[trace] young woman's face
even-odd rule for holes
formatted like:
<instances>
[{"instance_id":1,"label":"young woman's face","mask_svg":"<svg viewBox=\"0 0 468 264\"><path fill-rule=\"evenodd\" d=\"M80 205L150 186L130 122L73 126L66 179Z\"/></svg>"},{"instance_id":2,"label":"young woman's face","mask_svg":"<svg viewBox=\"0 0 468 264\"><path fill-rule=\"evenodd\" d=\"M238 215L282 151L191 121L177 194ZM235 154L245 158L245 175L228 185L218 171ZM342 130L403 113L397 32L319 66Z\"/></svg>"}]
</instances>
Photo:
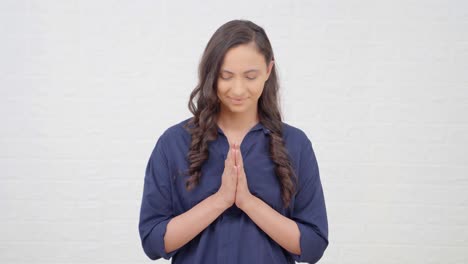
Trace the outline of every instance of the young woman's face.
<instances>
[{"instance_id":1,"label":"young woman's face","mask_svg":"<svg viewBox=\"0 0 468 264\"><path fill-rule=\"evenodd\" d=\"M221 102L222 106L233 112L243 112L250 109L256 111L257 102L263 91L264 85L270 74L273 66L273 60L267 69L263 55L255 50L253 43L236 46L228 50L224 58L217 81L217 95Z\"/></svg>"}]
</instances>

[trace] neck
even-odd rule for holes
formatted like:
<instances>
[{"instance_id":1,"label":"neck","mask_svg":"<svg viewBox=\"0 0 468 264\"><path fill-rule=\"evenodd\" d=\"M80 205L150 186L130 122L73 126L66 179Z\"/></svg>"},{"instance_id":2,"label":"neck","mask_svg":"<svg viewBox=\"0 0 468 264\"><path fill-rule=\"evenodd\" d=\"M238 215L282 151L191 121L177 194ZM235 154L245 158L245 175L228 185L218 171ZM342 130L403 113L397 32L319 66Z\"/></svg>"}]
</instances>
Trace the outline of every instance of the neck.
<instances>
[{"instance_id":1,"label":"neck","mask_svg":"<svg viewBox=\"0 0 468 264\"><path fill-rule=\"evenodd\" d=\"M216 121L218 125L223 131L228 132L241 132L246 131L250 129L259 122L258 112L254 112L253 114L237 113L227 113L221 111L218 115L217 121Z\"/></svg>"}]
</instances>

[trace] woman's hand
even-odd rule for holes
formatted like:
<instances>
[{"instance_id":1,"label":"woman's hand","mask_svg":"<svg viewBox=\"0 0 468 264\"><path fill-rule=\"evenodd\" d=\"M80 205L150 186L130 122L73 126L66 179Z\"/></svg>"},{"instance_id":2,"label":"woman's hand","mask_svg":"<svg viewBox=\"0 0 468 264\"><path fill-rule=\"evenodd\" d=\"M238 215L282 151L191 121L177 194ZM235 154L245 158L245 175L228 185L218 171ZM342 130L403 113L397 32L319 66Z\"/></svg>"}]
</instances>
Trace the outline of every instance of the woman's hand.
<instances>
[{"instance_id":1,"label":"woman's hand","mask_svg":"<svg viewBox=\"0 0 468 264\"><path fill-rule=\"evenodd\" d=\"M243 208L248 201L252 198L252 195L248 187L246 175L244 170L242 154L239 148L239 147L240 146L235 143L234 154L236 167L237 181L237 186L235 196L235 203L238 208L243 209Z\"/></svg>"},{"instance_id":2,"label":"woman's hand","mask_svg":"<svg viewBox=\"0 0 468 264\"><path fill-rule=\"evenodd\" d=\"M221 199L223 205L226 209L230 207L235 203L236 199L235 199L237 180L237 175L235 165L234 144L229 149L226 160L225 161L225 165L224 170L222 176L222 183L217 193Z\"/></svg>"}]
</instances>

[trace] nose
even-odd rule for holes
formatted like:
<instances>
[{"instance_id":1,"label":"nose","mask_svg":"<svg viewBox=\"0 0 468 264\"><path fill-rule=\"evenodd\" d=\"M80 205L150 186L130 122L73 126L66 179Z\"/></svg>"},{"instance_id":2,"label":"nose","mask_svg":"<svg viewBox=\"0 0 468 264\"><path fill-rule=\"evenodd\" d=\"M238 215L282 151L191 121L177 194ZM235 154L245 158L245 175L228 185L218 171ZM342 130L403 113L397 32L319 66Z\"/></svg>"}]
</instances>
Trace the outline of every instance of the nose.
<instances>
[{"instance_id":1,"label":"nose","mask_svg":"<svg viewBox=\"0 0 468 264\"><path fill-rule=\"evenodd\" d=\"M241 97L245 97L243 95L245 94L244 90L245 90L243 81L238 79L236 79L233 84L232 89L232 95L237 98Z\"/></svg>"}]
</instances>

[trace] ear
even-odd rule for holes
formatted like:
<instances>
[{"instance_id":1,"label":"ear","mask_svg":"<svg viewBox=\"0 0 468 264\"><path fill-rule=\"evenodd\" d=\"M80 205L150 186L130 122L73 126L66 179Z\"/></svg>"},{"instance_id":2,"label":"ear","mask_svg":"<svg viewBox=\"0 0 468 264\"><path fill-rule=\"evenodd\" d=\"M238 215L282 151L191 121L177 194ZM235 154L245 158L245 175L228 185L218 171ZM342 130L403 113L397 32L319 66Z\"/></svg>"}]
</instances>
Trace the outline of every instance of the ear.
<instances>
[{"instance_id":1,"label":"ear","mask_svg":"<svg viewBox=\"0 0 468 264\"><path fill-rule=\"evenodd\" d=\"M267 70L267 77L265 81L268 80L272 70L274 64L274 60L271 60Z\"/></svg>"}]
</instances>

